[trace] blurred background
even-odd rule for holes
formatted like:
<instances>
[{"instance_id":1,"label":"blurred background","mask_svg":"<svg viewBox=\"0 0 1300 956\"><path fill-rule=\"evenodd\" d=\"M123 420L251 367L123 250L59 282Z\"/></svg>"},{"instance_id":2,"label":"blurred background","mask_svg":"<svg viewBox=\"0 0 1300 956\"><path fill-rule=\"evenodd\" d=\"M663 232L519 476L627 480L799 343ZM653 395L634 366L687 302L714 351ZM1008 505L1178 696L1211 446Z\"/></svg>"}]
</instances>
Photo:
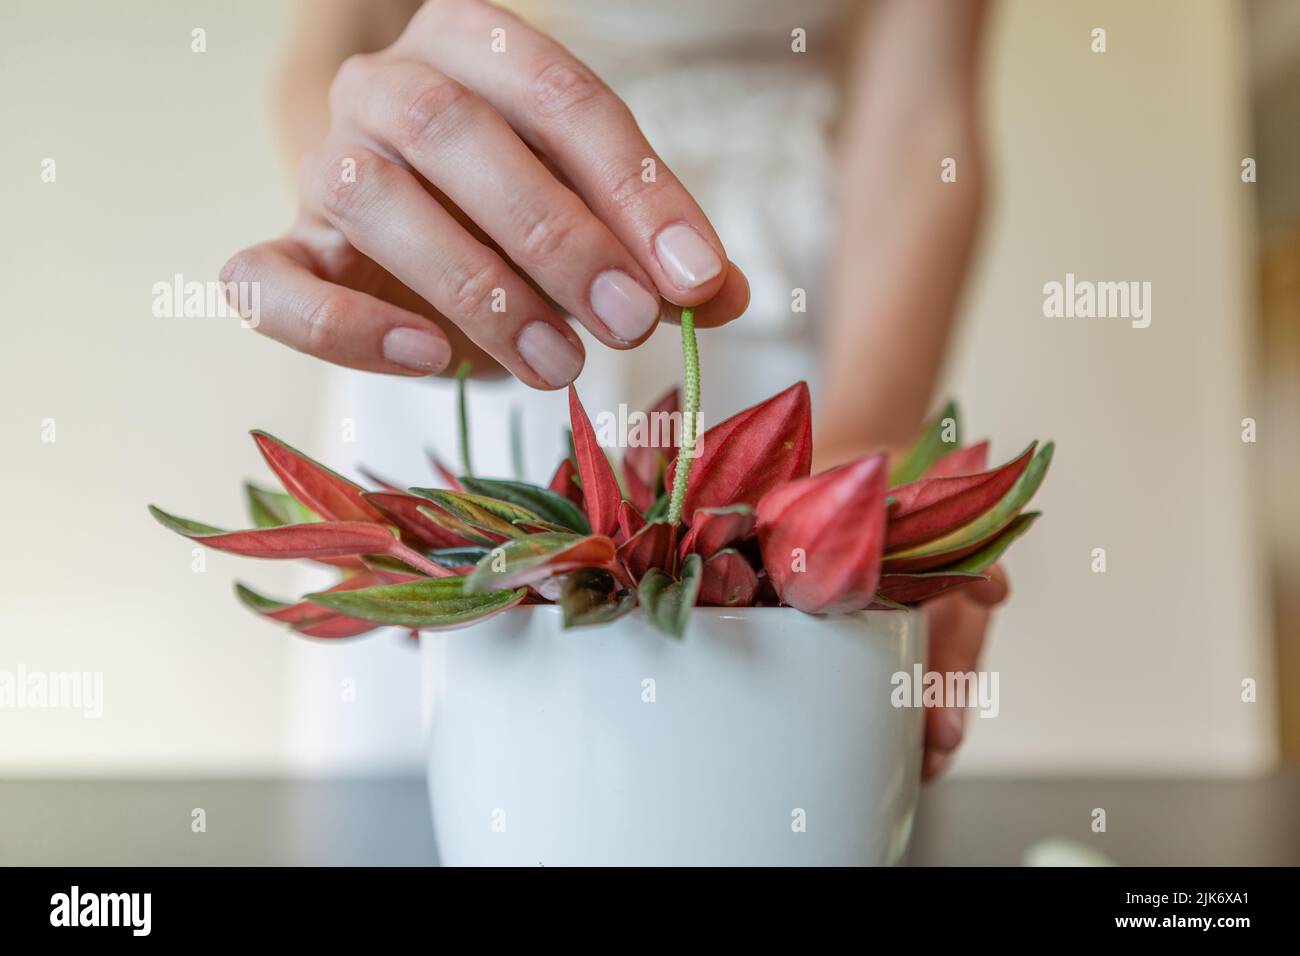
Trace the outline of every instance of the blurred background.
<instances>
[{"instance_id":1,"label":"blurred background","mask_svg":"<svg viewBox=\"0 0 1300 956\"><path fill-rule=\"evenodd\" d=\"M985 666L1001 673L1001 715L972 723L955 775L1251 776L1300 759L1300 217L1300 4L1288 1L1004 2L994 14L986 92L993 198L945 389L963 400L971 434L995 436L995 455L1042 436L1058 441L1057 459L1038 500L1047 517L1008 559L1016 593L996 624ZM154 317L153 286L176 275L210 280L234 250L284 230L293 215L293 191L277 137L274 90L292 14L284 2L99 3L9 0L0 14L0 121L9 133L0 163L5 223L0 263L10 308L0 365L5 547L0 552L0 669L103 672L103 717L87 720L77 711L0 708L0 777L420 773L416 655L393 634L341 646L295 640L236 605L229 584L237 576L281 596L303 586L302 571L209 553L197 572L189 544L160 530L144 511L147 501L222 527L241 523L240 480L268 477L246 432L258 426L338 465L340 423L350 419L373 447L404 446L374 463L410 481L426 480L419 451L430 440L453 452L432 386L397 382L384 395L406 415L389 418L383 402L352 403L355 374L326 368L225 320ZM1152 327L1043 319L1042 285L1066 275L1151 281ZM673 334L662 331L651 344L648 376L587 370L602 401L643 404L675 373ZM558 434L528 451L537 471L558 460ZM1109 51L1093 56L1086 39L1095 25L1107 28ZM424 414L428 431L411 436L392 424ZM715 389L709 421L733 409ZM784 371L761 388L772 393L797 376ZM206 53L191 52L193 29L206 31ZM1093 572L1094 548L1106 549L1106 573ZM1257 441L1242 442L1245 418L1256 421ZM340 700L343 679L354 679L355 700ZM1255 160L1256 181L1243 182L1243 160ZM1255 701L1243 702L1244 680L1255 681Z\"/></svg>"}]
</instances>

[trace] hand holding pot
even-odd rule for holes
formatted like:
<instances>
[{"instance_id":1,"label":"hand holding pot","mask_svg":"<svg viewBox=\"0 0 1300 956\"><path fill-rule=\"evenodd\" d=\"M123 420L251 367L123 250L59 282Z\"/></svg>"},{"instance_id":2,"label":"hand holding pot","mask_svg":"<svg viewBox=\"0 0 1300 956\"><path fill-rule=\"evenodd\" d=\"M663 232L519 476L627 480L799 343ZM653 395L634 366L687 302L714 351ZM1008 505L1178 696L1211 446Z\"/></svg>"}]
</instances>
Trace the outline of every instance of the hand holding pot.
<instances>
[{"instance_id":1,"label":"hand holding pot","mask_svg":"<svg viewBox=\"0 0 1300 956\"><path fill-rule=\"evenodd\" d=\"M930 639L929 669L941 673L964 673L976 670L992 610L1006 600L1009 594L1009 583L1001 566L995 565L987 570L989 579L935 599L926 606ZM927 708L926 717L925 755L922 766L923 778L929 780L942 773L964 736L965 710L952 706Z\"/></svg>"},{"instance_id":2,"label":"hand holding pot","mask_svg":"<svg viewBox=\"0 0 1300 956\"><path fill-rule=\"evenodd\" d=\"M745 310L749 288L698 205L657 156L626 107L601 80L557 43L506 12L476 0L429 0L387 50L347 58L331 85L329 130L324 141L300 163L300 215L287 235L240 252L223 268L222 281L261 283L260 331L289 346L339 365L411 376L443 372L455 358L490 358L530 386L547 390L568 385L583 367L584 349L562 315L574 315L601 343L623 350L645 341L668 306L704 306L696 313L699 325L725 324Z\"/></svg>"}]
</instances>

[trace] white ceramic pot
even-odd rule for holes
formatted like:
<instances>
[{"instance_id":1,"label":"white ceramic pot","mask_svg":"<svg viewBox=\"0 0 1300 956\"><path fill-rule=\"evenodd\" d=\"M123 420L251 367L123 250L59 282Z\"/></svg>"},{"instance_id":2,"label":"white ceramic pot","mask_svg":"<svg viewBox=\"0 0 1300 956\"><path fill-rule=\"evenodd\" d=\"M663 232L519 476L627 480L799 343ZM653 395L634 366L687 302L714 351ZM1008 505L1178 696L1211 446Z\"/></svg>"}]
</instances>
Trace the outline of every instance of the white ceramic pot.
<instances>
[{"instance_id":1,"label":"white ceramic pot","mask_svg":"<svg viewBox=\"0 0 1300 956\"><path fill-rule=\"evenodd\" d=\"M922 614L891 610L820 618L781 608L695 608L685 641L677 642L652 631L638 611L601 628L564 631L558 606L516 608L472 628L420 637L428 737L428 778L438 856L444 865L762 865L893 864L906 850L918 791L923 733L922 710L891 705L891 676L925 661L925 626Z\"/></svg>"}]
</instances>

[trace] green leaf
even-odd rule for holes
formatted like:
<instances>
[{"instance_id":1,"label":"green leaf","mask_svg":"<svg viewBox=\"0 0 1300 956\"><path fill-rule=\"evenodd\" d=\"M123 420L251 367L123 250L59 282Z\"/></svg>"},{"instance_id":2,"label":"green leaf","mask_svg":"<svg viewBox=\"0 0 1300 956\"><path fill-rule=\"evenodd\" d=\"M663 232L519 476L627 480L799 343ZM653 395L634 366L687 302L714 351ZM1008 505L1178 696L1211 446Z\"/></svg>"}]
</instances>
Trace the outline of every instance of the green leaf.
<instances>
[{"instance_id":1,"label":"green leaf","mask_svg":"<svg viewBox=\"0 0 1300 956\"><path fill-rule=\"evenodd\" d=\"M1016 517L997 537L978 551L952 564L935 570L939 573L981 573L997 561L1013 541L1025 533L1037 518L1041 516L1041 512L1027 512Z\"/></svg>"},{"instance_id":2,"label":"green leaf","mask_svg":"<svg viewBox=\"0 0 1300 956\"><path fill-rule=\"evenodd\" d=\"M695 452L698 436L701 375L693 308L683 308L680 315L680 331L684 370L683 411L683 431L681 437L681 446L677 456L672 487L669 491L669 502L667 512L667 521L674 526L681 524L690 472L696 456Z\"/></svg>"},{"instance_id":3,"label":"green leaf","mask_svg":"<svg viewBox=\"0 0 1300 956\"><path fill-rule=\"evenodd\" d=\"M540 519L527 520L523 519L518 519L511 523L528 534L545 533L553 533L570 534L574 532L568 527Z\"/></svg>"},{"instance_id":4,"label":"green leaf","mask_svg":"<svg viewBox=\"0 0 1300 956\"><path fill-rule=\"evenodd\" d=\"M514 524L516 520L537 521L541 517L528 509L484 495L440 489L412 488L411 492L432 501L451 516L473 527L510 538L521 537L527 533Z\"/></svg>"},{"instance_id":5,"label":"green leaf","mask_svg":"<svg viewBox=\"0 0 1300 956\"><path fill-rule=\"evenodd\" d=\"M467 546L463 547L451 547L438 549L427 552L426 556L432 561L440 566L450 568L465 567L475 565L484 557L490 553L490 548L485 546Z\"/></svg>"},{"instance_id":6,"label":"green leaf","mask_svg":"<svg viewBox=\"0 0 1300 956\"><path fill-rule=\"evenodd\" d=\"M928 425L920 438L903 459L891 471L889 481L890 487L914 481L922 477L926 471L946 453L961 446L961 433L959 409L955 401L949 401ZM944 421L950 418L955 425L952 443L943 441Z\"/></svg>"},{"instance_id":7,"label":"green leaf","mask_svg":"<svg viewBox=\"0 0 1300 956\"><path fill-rule=\"evenodd\" d=\"M466 381L472 369L472 363L468 360L463 360L459 365L455 374L457 386L459 440L461 456L461 470L466 474L473 474L470 452Z\"/></svg>"},{"instance_id":8,"label":"green leaf","mask_svg":"<svg viewBox=\"0 0 1300 956\"><path fill-rule=\"evenodd\" d=\"M150 504L149 512L163 526L188 538L218 550L260 558L304 558L319 559L384 554L405 560L410 554L387 526L366 522L325 521L245 530L229 531L169 514Z\"/></svg>"},{"instance_id":9,"label":"green leaf","mask_svg":"<svg viewBox=\"0 0 1300 956\"><path fill-rule=\"evenodd\" d=\"M639 599L648 620L655 628L665 635L679 639L683 638L692 608L698 595L703 564L698 554L689 554L681 565L681 580L673 580L670 576L658 569L651 569L641 580L638 593Z\"/></svg>"},{"instance_id":10,"label":"green leaf","mask_svg":"<svg viewBox=\"0 0 1300 956\"><path fill-rule=\"evenodd\" d=\"M635 608L637 604L637 593L630 588L618 588L610 572L596 569L580 569L567 576L558 602L563 610L565 628L595 626L612 622Z\"/></svg>"},{"instance_id":11,"label":"green leaf","mask_svg":"<svg viewBox=\"0 0 1300 956\"><path fill-rule=\"evenodd\" d=\"M287 493L262 487L247 481L244 486L250 518L256 528L276 527L291 524L302 524L321 520L320 517Z\"/></svg>"},{"instance_id":12,"label":"green leaf","mask_svg":"<svg viewBox=\"0 0 1300 956\"><path fill-rule=\"evenodd\" d=\"M241 583L236 583L235 588L237 598L244 606L259 614L269 614L292 606L288 602L280 601L261 594Z\"/></svg>"},{"instance_id":13,"label":"green leaf","mask_svg":"<svg viewBox=\"0 0 1300 956\"><path fill-rule=\"evenodd\" d=\"M521 410L518 405L512 405L510 410L509 419L510 447L513 473L516 480L523 481L524 474L523 428Z\"/></svg>"},{"instance_id":14,"label":"green leaf","mask_svg":"<svg viewBox=\"0 0 1300 956\"><path fill-rule=\"evenodd\" d=\"M609 564L615 559L615 548L612 540L603 536L581 536L573 534L546 532L513 539L493 548L468 577L466 587L468 591L519 587L532 584L582 568L601 567Z\"/></svg>"},{"instance_id":15,"label":"green leaf","mask_svg":"<svg viewBox=\"0 0 1300 956\"><path fill-rule=\"evenodd\" d=\"M667 520L670 502L670 495L666 492L659 496L647 511L644 517L649 522Z\"/></svg>"},{"instance_id":16,"label":"green leaf","mask_svg":"<svg viewBox=\"0 0 1300 956\"><path fill-rule=\"evenodd\" d=\"M519 603L527 594L527 589L469 592L465 589L466 577L458 576L424 580L357 590L320 592L306 595L306 600L338 611L351 617L383 624L415 628L452 628L476 622Z\"/></svg>"},{"instance_id":17,"label":"green leaf","mask_svg":"<svg viewBox=\"0 0 1300 956\"><path fill-rule=\"evenodd\" d=\"M546 522L580 534L591 534L588 521L579 508L570 500L548 489L524 482L477 478L466 476L459 479L466 491L518 506Z\"/></svg>"},{"instance_id":18,"label":"green leaf","mask_svg":"<svg viewBox=\"0 0 1300 956\"><path fill-rule=\"evenodd\" d=\"M493 546L497 539L484 534L472 526L438 508L433 507L417 506L416 510L420 515L440 528L457 536L475 543L489 547Z\"/></svg>"},{"instance_id":19,"label":"green leaf","mask_svg":"<svg viewBox=\"0 0 1300 956\"><path fill-rule=\"evenodd\" d=\"M1054 453L1054 443L1048 441L1036 454L1018 480L996 505L972 521L940 537L909 548L884 555L884 561L903 560L941 555L969 547L992 536L1011 524L1014 518L1032 498L1043 481Z\"/></svg>"},{"instance_id":20,"label":"green leaf","mask_svg":"<svg viewBox=\"0 0 1300 956\"><path fill-rule=\"evenodd\" d=\"M185 536L205 536L222 535L228 533L222 529L195 521L170 514L155 506L149 504L148 511L160 524L169 529Z\"/></svg>"}]
</instances>

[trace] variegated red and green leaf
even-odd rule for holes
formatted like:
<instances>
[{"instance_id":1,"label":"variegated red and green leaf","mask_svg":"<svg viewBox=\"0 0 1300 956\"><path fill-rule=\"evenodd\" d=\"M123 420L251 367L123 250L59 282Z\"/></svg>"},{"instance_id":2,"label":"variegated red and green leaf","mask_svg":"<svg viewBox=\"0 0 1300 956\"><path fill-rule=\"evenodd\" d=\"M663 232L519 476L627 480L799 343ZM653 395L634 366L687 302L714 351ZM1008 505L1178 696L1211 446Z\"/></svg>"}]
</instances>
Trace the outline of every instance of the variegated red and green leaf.
<instances>
[{"instance_id":1,"label":"variegated red and green leaf","mask_svg":"<svg viewBox=\"0 0 1300 956\"><path fill-rule=\"evenodd\" d=\"M365 499L383 513L385 520L397 527L412 545L426 550L482 543L486 540L467 525L450 518L440 511L436 512L447 520L438 520L430 516L428 510L434 510L427 499L402 492L368 492Z\"/></svg>"},{"instance_id":2,"label":"variegated red and green leaf","mask_svg":"<svg viewBox=\"0 0 1300 956\"><path fill-rule=\"evenodd\" d=\"M579 399L576 389L571 385L568 392L572 434L577 468L582 489L584 505L592 534L612 536L617 528L618 505L623 499L615 474L603 450L597 441L594 429Z\"/></svg>"},{"instance_id":3,"label":"variegated red and green leaf","mask_svg":"<svg viewBox=\"0 0 1300 956\"><path fill-rule=\"evenodd\" d=\"M885 555L885 571L901 572L931 570L947 566L977 552L1001 534L1013 521L1038 490L1045 476L1053 456L1054 444L1049 442L1040 449L1015 483L997 503L971 521L945 534L909 548L900 549Z\"/></svg>"},{"instance_id":4,"label":"variegated red and green leaf","mask_svg":"<svg viewBox=\"0 0 1300 956\"><path fill-rule=\"evenodd\" d=\"M525 508L482 495L440 489L412 488L412 493L428 499L440 510L482 534L494 536L502 540L525 536L526 532L516 525L516 521L541 522L541 517Z\"/></svg>"},{"instance_id":5,"label":"variegated red and green leaf","mask_svg":"<svg viewBox=\"0 0 1300 956\"><path fill-rule=\"evenodd\" d=\"M521 510L529 513L529 517L516 516L509 519L516 524L527 522L534 525L550 525L552 529L582 534L591 534L590 526L582 511L567 498L551 490L520 481L499 480L465 476L461 480L464 490L470 493L514 505Z\"/></svg>"},{"instance_id":6,"label":"variegated red and green leaf","mask_svg":"<svg viewBox=\"0 0 1300 956\"><path fill-rule=\"evenodd\" d=\"M558 601L562 609L565 627L596 626L609 623L623 616L637 606L637 595L634 589L621 586L608 571L593 569L579 569L564 578Z\"/></svg>"},{"instance_id":7,"label":"variegated red and green leaf","mask_svg":"<svg viewBox=\"0 0 1300 956\"><path fill-rule=\"evenodd\" d=\"M356 636L373 630L382 625L341 614L337 611L309 601L290 603L270 598L242 584L236 583L236 595L245 606L267 619L290 625L292 629L305 636L324 638L336 638ZM342 581L328 590L333 593L421 579L418 575L381 572L359 574Z\"/></svg>"},{"instance_id":8,"label":"variegated red and green leaf","mask_svg":"<svg viewBox=\"0 0 1300 956\"><path fill-rule=\"evenodd\" d=\"M228 531L172 515L151 505L148 510L158 522L168 529L214 549L251 557L268 558L326 558L390 553L400 542L386 525L372 523L327 521L238 531Z\"/></svg>"},{"instance_id":9,"label":"variegated red and green leaf","mask_svg":"<svg viewBox=\"0 0 1300 956\"><path fill-rule=\"evenodd\" d=\"M307 595L306 599L333 609L349 616L382 624L433 630L451 629L476 623L521 603L527 595L527 589L470 592L465 587L467 577L455 576L342 592L321 592Z\"/></svg>"},{"instance_id":10,"label":"variegated red and green leaf","mask_svg":"<svg viewBox=\"0 0 1300 956\"><path fill-rule=\"evenodd\" d=\"M506 589L523 587L582 568L608 568L615 560L616 550L612 539L601 535L581 536L571 534L543 533L513 539L498 546L482 559L467 579L466 590Z\"/></svg>"},{"instance_id":11,"label":"variegated red and green leaf","mask_svg":"<svg viewBox=\"0 0 1300 956\"><path fill-rule=\"evenodd\" d=\"M638 599L649 623L663 634L679 639L684 637L691 610L695 606L701 584L703 562L698 555L692 554L683 562L679 579L657 569L650 570L638 585Z\"/></svg>"},{"instance_id":12,"label":"variegated red and green leaf","mask_svg":"<svg viewBox=\"0 0 1300 956\"><path fill-rule=\"evenodd\" d=\"M993 507L1015 484L1025 471L1033 457L1036 443L1032 443L1019 457L995 469L974 475L943 478L929 478L889 489L893 503L889 506L886 549L889 553L942 536L973 520Z\"/></svg>"},{"instance_id":13,"label":"variegated red and green leaf","mask_svg":"<svg viewBox=\"0 0 1300 956\"><path fill-rule=\"evenodd\" d=\"M364 500L365 489L329 469L271 435L256 430L251 433L261 453L288 493L316 514L329 521L353 522L366 521L383 522L383 517Z\"/></svg>"}]
</instances>

